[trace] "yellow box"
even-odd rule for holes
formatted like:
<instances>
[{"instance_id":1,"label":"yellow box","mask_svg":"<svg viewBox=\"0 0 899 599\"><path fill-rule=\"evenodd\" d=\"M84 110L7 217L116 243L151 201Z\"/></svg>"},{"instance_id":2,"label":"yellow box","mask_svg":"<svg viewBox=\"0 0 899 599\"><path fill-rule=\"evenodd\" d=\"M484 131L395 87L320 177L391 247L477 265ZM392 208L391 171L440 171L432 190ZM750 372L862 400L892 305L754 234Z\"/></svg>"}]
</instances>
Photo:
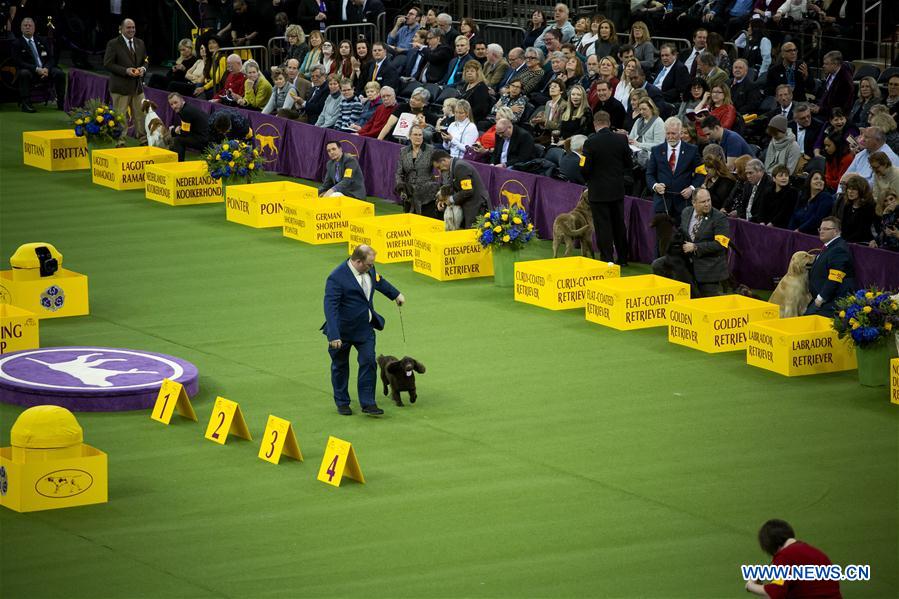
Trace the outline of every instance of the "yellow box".
<instances>
[{"instance_id":1,"label":"yellow box","mask_svg":"<svg viewBox=\"0 0 899 599\"><path fill-rule=\"evenodd\" d=\"M142 147L118 148L93 151L91 155L92 165L92 179L93 183L117 190L144 189L145 183L145 166L151 164L177 162L177 154L168 150L154 147Z\"/></svg>"},{"instance_id":2,"label":"yellow box","mask_svg":"<svg viewBox=\"0 0 899 599\"><path fill-rule=\"evenodd\" d=\"M80 170L90 168L90 163L85 138L76 136L73 129L63 129L59 130L51 130L23 132L22 136L24 164L50 171Z\"/></svg>"},{"instance_id":3,"label":"yellow box","mask_svg":"<svg viewBox=\"0 0 899 599\"><path fill-rule=\"evenodd\" d=\"M227 220L236 223L255 228L283 227L283 218L282 209L285 201L308 197L310 193L317 197L316 189L306 185L285 181L236 185L228 185L225 194Z\"/></svg>"},{"instance_id":4,"label":"yellow box","mask_svg":"<svg viewBox=\"0 0 899 599\"><path fill-rule=\"evenodd\" d=\"M839 339L832 326L832 319L819 316L802 316L776 320L753 322L748 325L746 360L749 365L773 371L786 376L799 376L857 369L855 350L848 342Z\"/></svg>"},{"instance_id":5,"label":"yellow box","mask_svg":"<svg viewBox=\"0 0 899 599\"><path fill-rule=\"evenodd\" d=\"M13 456L12 447L0 448L0 487L5 486L5 493L0 493L0 505L18 512L27 512L71 507L108 502L108 483L107 454L87 444L81 444L79 456L41 461L21 461Z\"/></svg>"},{"instance_id":6,"label":"yellow box","mask_svg":"<svg viewBox=\"0 0 899 599\"><path fill-rule=\"evenodd\" d=\"M9 353L21 350L39 348L39 321L37 315L31 312L9 304L0 304L0 354Z\"/></svg>"},{"instance_id":7,"label":"yellow box","mask_svg":"<svg viewBox=\"0 0 899 599\"><path fill-rule=\"evenodd\" d=\"M750 322L778 319L779 315L778 305L739 295L724 295L724 296L679 300L668 304L668 341L710 353L742 350L746 348L748 326Z\"/></svg>"},{"instance_id":8,"label":"yellow box","mask_svg":"<svg viewBox=\"0 0 899 599\"><path fill-rule=\"evenodd\" d=\"M173 162L147 165L145 172L145 198L175 206L223 202L224 199L221 180L214 179L208 175L208 169L205 161L189 161L187 162Z\"/></svg>"},{"instance_id":9,"label":"yellow box","mask_svg":"<svg viewBox=\"0 0 899 599\"><path fill-rule=\"evenodd\" d=\"M307 187L306 195L298 198L292 198L284 204L283 224L282 233L284 237L312 244L327 244L345 242L350 219L374 216L375 211L372 203L344 196L338 196L319 198L315 188Z\"/></svg>"},{"instance_id":10,"label":"yellow box","mask_svg":"<svg viewBox=\"0 0 899 599\"><path fill-rule=\"evenodd\" d=\"M519 302L531 304L552 310L584 308L586 301L586 288L589 283L600 280L620 277L620 269L618 265L578 256L516 262L514 276L514 299Z\"/></svg>"},{"instance_id":11,"label":"yellow box","mask_svg":"<svg viewBox=\"0 0 899 599\"><path fill-rule=\"evenodd\" d=\"M376 259L377 263L391 263L412 261L414 257L413 239L416 235L444 231L445 226L443 221L414 214L397 214L391 215L352 219L349 224L347 235L349 255L360 244L368 244L377 252Z\"/></svg>"},{"instance_id":12,"label":"yellow box","mask_svg":"<svg viewBox=\"0 0 899 599\"><path fill-rule=\"evenodd\" d=\"M890 362L890 395L891 403L899 405L899 358L893 358Z\"/></svg>"},{"instance_id":13,"label":"yellow box","mask_svg":"<svg viewBox=\"0 0 899 599\"><path fill-rule=\"evenodd\" d=\"M586 286L585 320L621 330L631 330L663 326L668 326L667 307L669 303L690 298L690 286L682 282L655 275L639 275L592 282Z\"/></svg>"},{"instance_id":14,"label":"yellow box","mask_svg":"<svg viewBox=\"0 0 899 599\"><path fill-rule=\"evenodd\" d=\"M88 291L88 277L70 270L60 268L53 276L28 280L15 280L12 270L0 271L0 303L8 303L33 313L39 318L54 318L85 315L89 314Z\"/></svg>"},{"instance_id":15,"label":"yellow box","mask_svg":"<svg viewBox=\"0 0 899 599\"><path fill-rule=\"evenodd\" d=\"M475 230L466 230L444 231L421 234L413 238L413 271L426 275L440 281L445 281L494 276L492 254L477 241Z\"/></svg>"}]
</instances>

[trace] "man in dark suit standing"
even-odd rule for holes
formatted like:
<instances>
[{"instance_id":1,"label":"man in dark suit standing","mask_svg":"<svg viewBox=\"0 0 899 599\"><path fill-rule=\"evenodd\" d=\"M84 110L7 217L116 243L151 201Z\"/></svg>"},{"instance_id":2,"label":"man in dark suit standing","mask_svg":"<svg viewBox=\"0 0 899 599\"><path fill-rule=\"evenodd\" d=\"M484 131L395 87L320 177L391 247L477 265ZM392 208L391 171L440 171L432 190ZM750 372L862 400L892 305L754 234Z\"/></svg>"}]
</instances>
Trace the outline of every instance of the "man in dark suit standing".
<instances>
[{"instance_id":1,"label":"man in dark suit standing","mask_svg":"<svg viewBox=\"0 0 899 599\"><path fill-rule=\"evenodd\" d=\"M587 184L588 193L601 260L608 262L613 261L613 244L617 255L617 263L622 266L627 265L629 254L627 236L624 221L623 201L625 192L624 179L632 174L633 167L632 152L628 144L627 137L611 131L609 114L604 111L599 111L594 114L594 127L596 132L590 136L584 145L582 171Z\"/></svg>"},{"instance_id":2,"label":"man in dark suit standing","mask_svg":"<svg viewBox=\"0 0 899 599\"><path fill-rule=\"evenodd\" d=\"M191 148L202 152L209 143L209 136L208 115L191 104L187 104L182 96L178 92L173 92L168 95L168 102L180 121L177 125L172 128L173 150L178 153L178 161L184 161L186 148Z\"/></svg>"},{"instance_id":3,"label":"man in dark suit standing","mask_svg":"<svg viewBox=\"0 0 899 599\"><path fill-rule=\"evenodd\" d=\"M681 141L682 123L677 117L670 117L665 122L665 132L666 142L652 148L646 167L646 184L653 192L653 205L655 214L666 213L675 219L679 218L696 188L702 184L703 176L695 171L703 163L697 146Z\"/></svg>"},{"instance_id":4,"label":"man in dark suit standing","mask_svg":"<svg viewBox=\"0 0 899 599\"><path fill-rule=\"evenodd\" d=\"M326 165L326 175L322 184L318 189L319 196L324 197L342 195L362 200L366 199L367 194L363 175L359 164L355 157L345 154L340 144L335 141L331 141L326 144L326 149L329 159Z\"/></svg>"},{"instance_id":5,"label":"man in dark suit standing","mask_svg":"<svg viewBox=\"0 0 899 599\"><path fill-rule=\"evenodd\" d=\"M825 248L816 258L809 273L809 290L813 298L807 309L805 314L832 317L835 310L835 300L846 295L854 293L857 288L854 278L854 264L851 252L847 243L841 236L841 223L839 218L831 216L823 218L819 228L819 239L825 244Z\"/></svg>"},{"instance_id":6,"label":"man in dark suit standing","mask_svg":"<svg viewBox=\"0 0 899 599\"><path fill-rule=\"evenodd\" d=\"M46 38L34 36L35 24L31 18L24 18L21 23L22 36L14 40L12 50L17 71L16 75L19 87L20 107L23 112L30 113L37 112L30 104L31 88L35 81L51 81L54 87L58 109L63 110L66 82L66 77L64 72L57 68L48 42Z\"/></svg>"},{"instance_id":7,"label":"man in dark suit standing","mask_svg":"<svg viewBox=\"0 0 899 599\"><path fill-rule=\"evenodd\" d=\"M488 207L489 197L485 186L477 171L468 163L462 159L452 158L445 150L435 150L432 156L432 164L444 175L444 181L452 188L452 195L445 197L437 202L438 211L443 211L447 205L461 206L463 215L462 222L460 228L470 228L474 223L478 215L483 213Z\"/></svg>"},{"instance_id":8,"label":"man in dark suit standing","mask_svg":"<svg viewBox=\"0 0 899 599\"><path fill-rule=\"evenodd\" d=\"M660 70L654 75L653 86L661 90L662 96L668 103L676 104L681 102L690 84L691 79L689 71L683 63L678 60L676 48L673 43L666 43L661 46L660 55Z\"/></svg>"},{"instance_id":9,"label":"man in dark suit standing","mask_svg":"<svg viewBox=\"0 0 899 599\"><path fill-rule=\"evenodd\" d=\"M146 144L146 134L144 121L141 117L141 105L144 98L142 79L146 71L147 55L144 43L141 39L135 37L136 27L134 20L125 18L120 25L120 35L107 43L104 58L104 67L110 72L109 87L114 109L125 115L130 107L134 127L138 138L142 144ZM119 144L124 146L124 141L120 140Z\"/></svg>"},{"instance_id":10,"label":"man in dark suit standing","mask_svg":"<svg viewBox=\"0 0 899 599\"><path fill-rule=\"evenodd\" d=\"M681 228L686 240L683 245L683 252L692 258L693 273L700 297L718 296L722 294L722 281L729 279L726 251L730 241L729 222L722 212L712 209L711 197L707 189L702 188L696 190L693 196L692 205L684 209L681 220Z\"/></svg>"},{"instance_id":11,"label":"man in dark suit standing","mask_svg":"<svg viewBox=\"0 0 899 599\"><path fill-rule=\"evenodd\" d=\"M492 155L492 164L507 168L531 160L533 156L534 142L532 135L520 126L516 126L509 119L501 118L496 121L496 141Z\"/></svg>"},{"instance_id":12,"label":"man in dark suit standing","mask_svg":"<svg viewBox=\"0 0 899 599\"><path fill-rule=\"evenodd\" d=\"M385 322L383 317L375 311L373 303L373 291L378 291L401 306L405 303L405 297L374 270L376 252L368 245L359 245L353 252L350 258L332 271L326 281L324 301L325 322L321 329L328 339L331 362L331 380L338 413L342 415L352 415L348 390L350 349L355 346L358 354L359 371L357 381L358 399L363 412L370 415L381 415L385 412L377 406L374 396L377 366L375 355L375 330L383 330Z\"/></svg>"},{"instance_id":13,"label":"man in dark suit standing","mask_svg":"<svg viewBox=\"0 0 899 599\"><path fill-rule=\"evenodd\" d=\"M838 107L848 114L854 102L854 86L852 73L848 65L843 62L842 54L838 51L830 51L823 56L823 71L827 76L824 82L825 91L818 102L817 106L812 109L821 119L826 120L830 119L832 109Z\"/></svg>"}]
</instances>

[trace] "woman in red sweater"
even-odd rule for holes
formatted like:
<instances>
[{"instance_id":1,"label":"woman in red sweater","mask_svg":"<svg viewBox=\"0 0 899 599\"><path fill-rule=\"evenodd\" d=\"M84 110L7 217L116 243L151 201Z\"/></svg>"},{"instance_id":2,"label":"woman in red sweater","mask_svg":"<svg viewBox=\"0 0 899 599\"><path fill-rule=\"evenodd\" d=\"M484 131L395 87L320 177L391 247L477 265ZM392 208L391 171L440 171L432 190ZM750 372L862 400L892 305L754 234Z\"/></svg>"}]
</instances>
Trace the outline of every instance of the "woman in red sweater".
<instances>
[{"instance_id":1,"label":"woman in red sweater","mask_svg":"<svg viewBox=\"0 0 899 599\"><path fill-rule=\"evenodd\" d=\"M840 134L824 137L823 148L825 159L825 183L828 189L834 192L836 191L843 176L854 159L854 154L849 151L847 142L845 137Z\"/></svg>"},{"instance_id":2,"label":"woman in red sweater","mask_svg":"<svg viewBox=\"0 0 899 599\"><path fill-rule=\"evenodd\" d=\"M710 115L717 117L723 128L733 130L738 115L731 98L730 88L726 85L717 84L712 86L705 96L700 104L694 109L697 114L704 109L709 111ZM697 132L701 141L707 141L701 131L702 127L698 127Z\"/></svg>"}]
</instances>

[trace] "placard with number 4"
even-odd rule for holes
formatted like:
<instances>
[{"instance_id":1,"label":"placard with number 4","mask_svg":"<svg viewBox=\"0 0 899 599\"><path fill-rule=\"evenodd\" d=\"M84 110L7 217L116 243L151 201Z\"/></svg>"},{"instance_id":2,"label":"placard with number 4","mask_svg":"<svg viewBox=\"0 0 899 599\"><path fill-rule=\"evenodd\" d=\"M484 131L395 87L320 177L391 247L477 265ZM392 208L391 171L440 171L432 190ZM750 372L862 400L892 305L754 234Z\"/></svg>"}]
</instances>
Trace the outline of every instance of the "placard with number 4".
<instances>
[{"instance_id":1,"label":"placard with number 4","mask_svg":"<svg viewBox=\"0 0 899 599\"><path fill-rule=\"evenodd\" d=\"M333 486L339 487L341 480L345 476L364 484L365 480L355 453L351 443L330 435L318 475L318 480Z\"/></svg>"},{"instance_id":2,"label":"placard with number 4","mask_svg":"<svg viewBox=\"0 0 899 599\"><path fill-rule=\"evenodd\" d=\"M277 465L282 455L286 455L298 461L304 461L291 422L270 414L262 439L258 456L261 459Z\"/></svg>"}]
</instances>

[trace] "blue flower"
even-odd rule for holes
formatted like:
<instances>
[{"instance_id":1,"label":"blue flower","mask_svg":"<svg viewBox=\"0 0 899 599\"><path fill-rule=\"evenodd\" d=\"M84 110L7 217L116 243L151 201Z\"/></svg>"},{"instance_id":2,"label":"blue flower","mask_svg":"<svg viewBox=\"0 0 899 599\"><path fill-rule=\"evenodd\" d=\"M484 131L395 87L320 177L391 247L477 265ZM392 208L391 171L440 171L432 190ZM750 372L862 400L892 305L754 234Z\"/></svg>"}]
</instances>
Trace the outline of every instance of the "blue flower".
<instances>
[{"instance_id":1,"label":"blue flower","mask_svg":"<svg viewBox=\"0 0 899 599\"><path fill-rule=\"evenodd\" d=\"M241 167L237 169L237 174L242 177L247 175L249 170L245 167Z\"/></svg>"},{"instance_id":2,"label":"blue flower","mask_svg":"<svg viewBox=\"0 0 899 599\"><path fill-rule=\"evenodd\" d=\"M509 235L512 240L517 239L520 233L520 230L516 227L517 228L513 228L509 231Z\"/></svg>"},{"instance_id":3,"label":"blue flower","mask_svg":"<svg viewBox=\"0 0 899 599\"><path fill-rule=\"evenodd\" d=\"M865 298L866 290L862 289L860 290L859 290L855 293L855 297L860 300L864 300Z\"/></svg>"},{"instance_id":4,"label":"blue flower","mask_svg":"<svg viewBox=\"0 0 899 599\"><path fill-rule=\"evenodd\" d=\"M229 166L225 166L224 169L224 176L226 177L230 177L231 175L231 167Z\"/></svg>"},{"instance_id":5,"label":"blue flower","mask_svg":"<svg viewBox=\"0 0 899 599\"><path fill-rule=\"evenodd\" d=\"M481 238L482 244L487 245L493 242L494 236L492 230L488 229L488 230L483 231Z\"/></svg>"},{"instance_id":6,"label":"blue flower","mask_svg":"<svg viewBox=\"0 0 899 599\"><path fill-rule=\"evenodd\" d=\"M91 134L95 134L99 133L100 128L99 127L96 123L92 122L86 126L87 132Z\"/></svg>"},{"instance_id":7,"label":"blue flower","mask_svg":"<svg viewBox=\"0 0 899 599\"><path fill-rule=\"evenodd\" d=\"M221 154L222 160L226 161L230 161L232 158L232 153L229 151L222 151Z\"/></svg>"},{"instance_id":8,"label":"blue flower","mask_svg":"<svg viewBox=\"0 0 899 599\"><path fill-rule=\"evenodd\" d=\"M84 127L80 125L79 125L75 127L75 132L76 136L80 136L79 137L84 135Z\"/></svg>"},{"instance_id":9,"label":"blue flower","mask_svg":"<svg viewBox=\"0 0 899 599\"><path fill-rule=\"evenodd\" d=\"M214 170L210 172L210 176L214 179L218 179L222 177L222 173L220 169L214 169Z\"/></svg>"},{"instance_id":10,"label":"blue flower","mask_svg":"<svg viewBox=\"0 0 899 599\"><path fill-rule=\"evenodd\" d=\"M852 304L846 308L846 312L847 318L852 318L856 316L861 310L860 306L856 304Z\"/></svg>"}]
</instances>

